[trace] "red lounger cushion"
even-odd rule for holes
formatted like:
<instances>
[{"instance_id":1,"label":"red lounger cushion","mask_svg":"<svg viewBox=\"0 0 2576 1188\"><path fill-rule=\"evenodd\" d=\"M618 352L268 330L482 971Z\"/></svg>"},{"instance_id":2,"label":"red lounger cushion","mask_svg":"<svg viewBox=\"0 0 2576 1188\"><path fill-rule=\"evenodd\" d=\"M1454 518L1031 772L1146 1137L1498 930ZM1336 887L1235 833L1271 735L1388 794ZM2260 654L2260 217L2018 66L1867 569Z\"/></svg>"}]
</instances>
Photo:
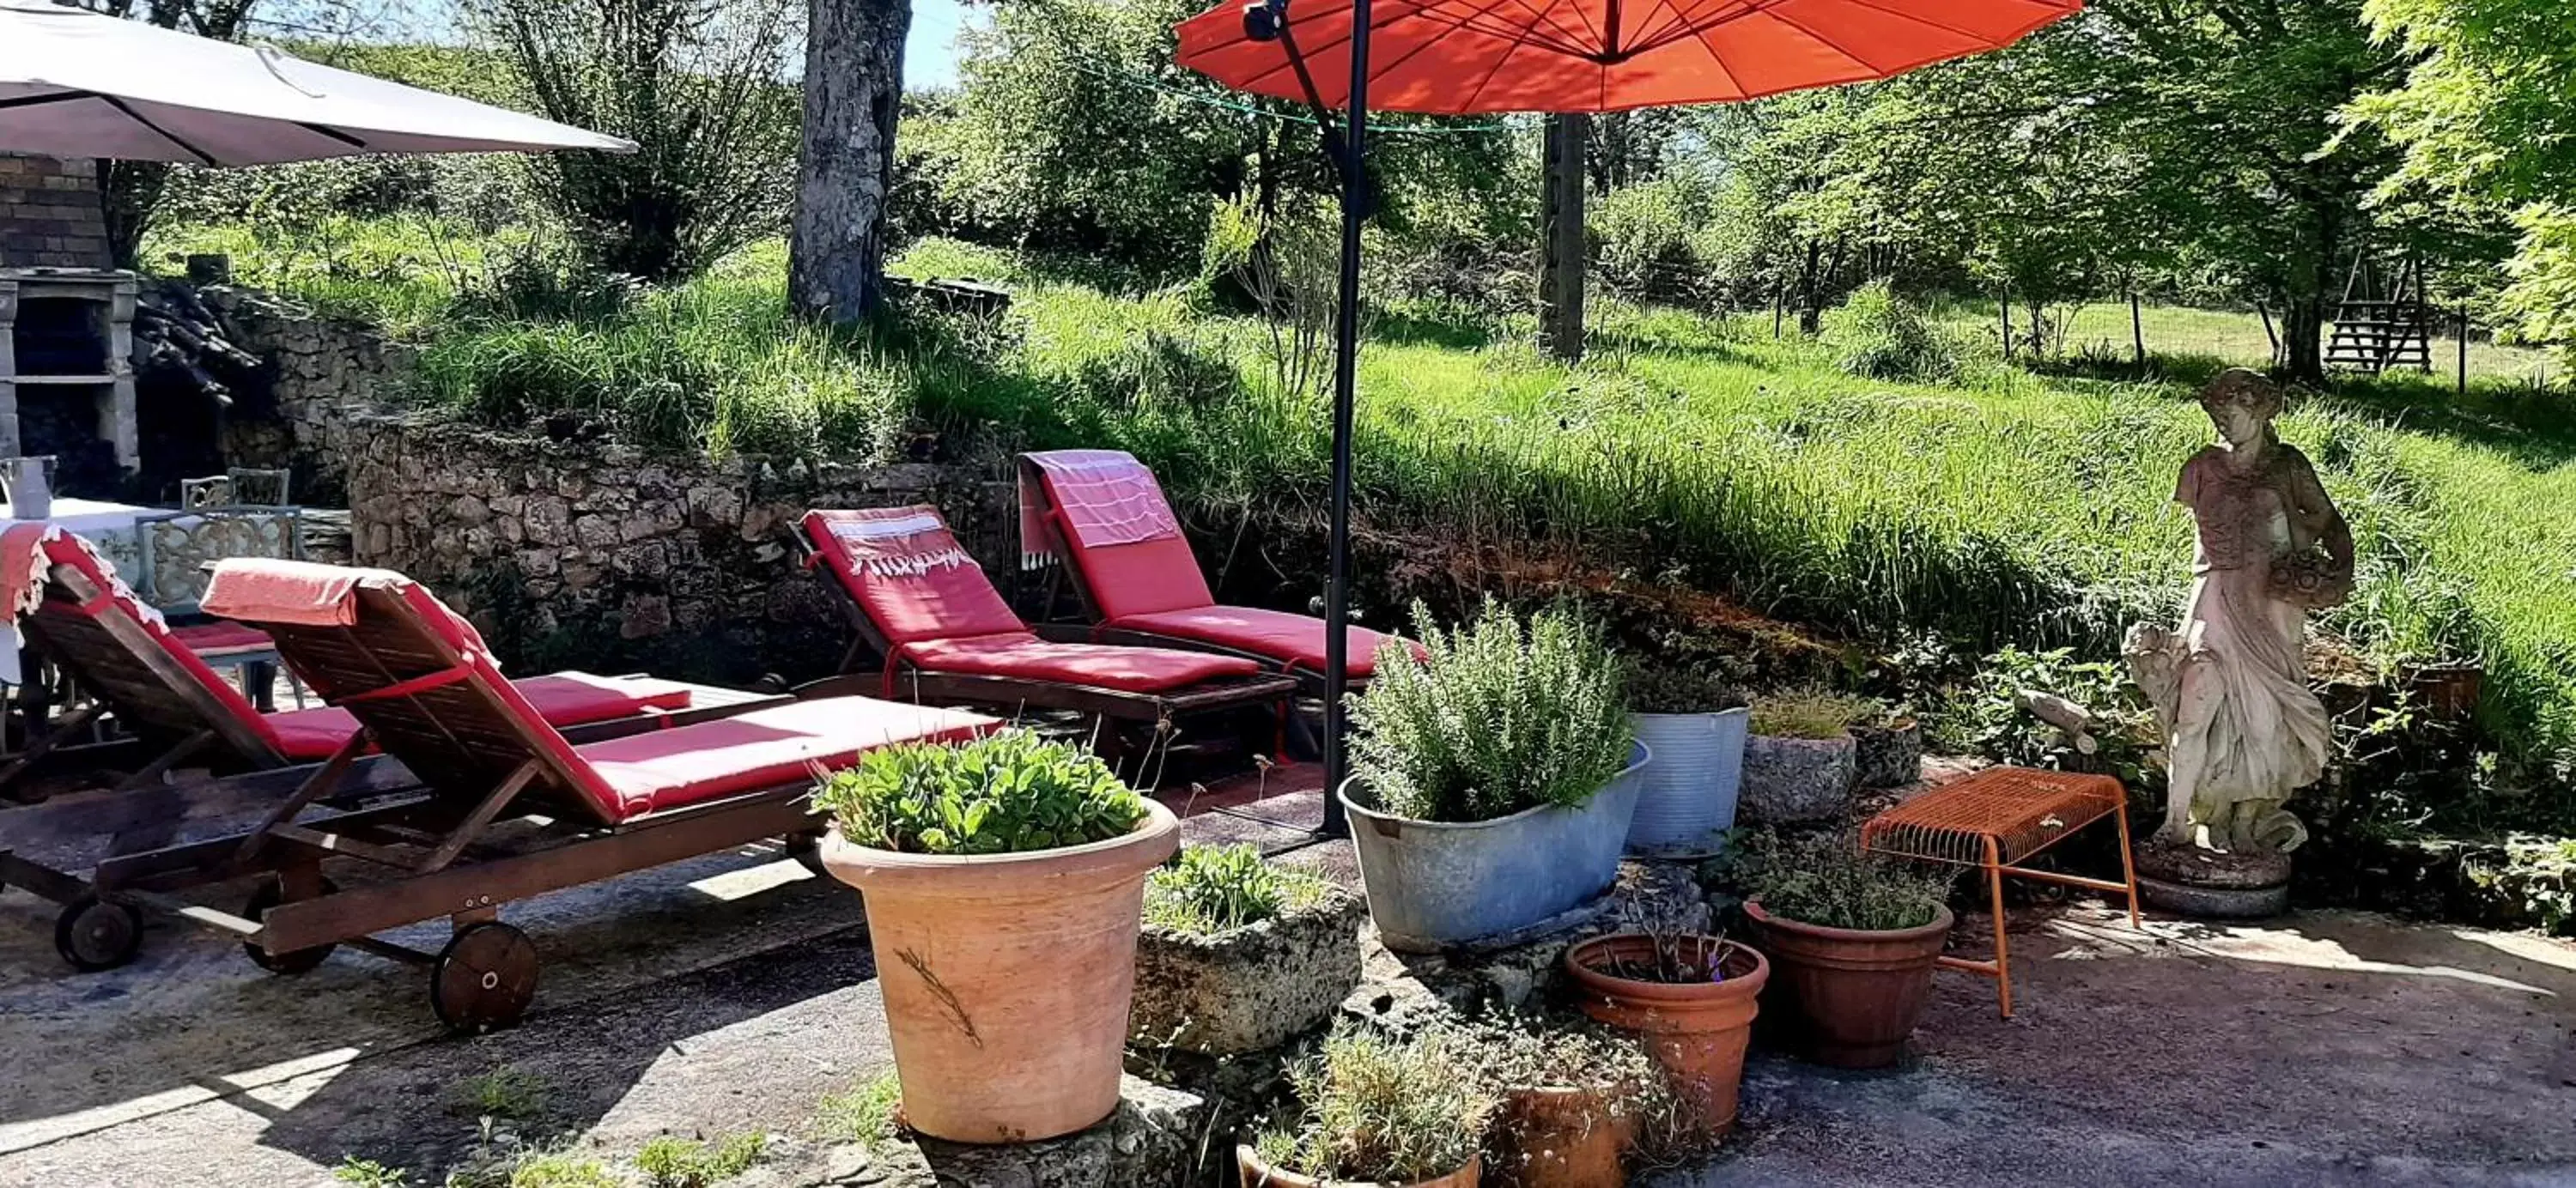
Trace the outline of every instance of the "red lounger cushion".
<instances>
[{"instance_id":1,"label":"red lounger cushion","mask_svg":"<svg viewBox=\"0 0 2576 1188\"><path fill-rule=\"evenodd\" d=\"M1113 622L1135 616L1209 607L1215 602L1188 543L1178 537L1098 548L1073 548L1074 560L1103 620Z\"/></svg>"},{"instance_id":2,"label":"red lounger cushion","mask_svg":"<svg viewBox=\"0 0 2576 1188\"><path fill-rule=\"evenodd\" d=\"M902 657L921 669L942 673L1003 677L1077 685L1139 693L1156 693L1217 679L1258 674L1260 665L1248 659L1167 649L1045 642L1026 632L1017 632L969 639L925 641L904 646Z\"/></svg>"},{"instance_id":3,"label":"red lounger cushion","mask_svg":"<svg viewBox=\"0 0 2576 1188\"><path fill-rule=\"evenodd\" d=\"M887 639L898 645L926 639L967 637L1024 631L1025 625L979 568L971 564L933 563L908 574L879 574L860 562L835 527L859 528L896 517L916 518L930 526L920 533L922 548L957 550L953 536L930 507L915 507L861 511L810 510L800 522L808 541Z\"/></svg>"},{"instance_id":4,"label":"red lounger cushion","mask_svg":"<svg viewBox=\"0 0 2576 1188\"><path fill-rule=\"evenodd\" d=\"M1268 658L1291 668L1325 672L1327 635L1323 621L1314 617L1247 607L1212 606L1136 616L1109 621L1108 627L1191 640ZM1374 673L1376 649L1388 636L1356 625L1347 630L1349 677L1366 678Z\"/></svg>"},{"instance_id":5,"label":"red lounger cushion","mask_svg":"<svg viewBox=\"0 0 2576 1188\"><path fill-rule=\"evenodd\" d=\"M213 622L169 629L170 638L183 647L201 656L219 656L231 653L269 651L275 648L274 640L265 632L236 622Z\"/></svg>"},{"instance_id":6,"label":"red lounger cushion","mask_svg":"<svg viewBox=\"0 0 2576 1188\"><path fill-rule=\"evenodd\" d=\"M613 678L572 671L511 682L546 721L557 727L570 727L628 717L648 712L683 710L692 704L691 685L648 677ZM359 727L351 713L339 707L321 707L263 715L287 759L320 760L336 752Z\"/></svg>"},{"instance_id":7,"label":"red lounger cushion","mask_svg":"<svg viewBox=\"0 0 2576 1188\"><path fill-rule=\"evenodd\" d=\"M980 715L853 697L815 699L572 749L623 807L620 820L729 796L810 781L816 769L849 766L864 751L895 743L965 741L998 723Z\"/></svg>"}]
</instances>

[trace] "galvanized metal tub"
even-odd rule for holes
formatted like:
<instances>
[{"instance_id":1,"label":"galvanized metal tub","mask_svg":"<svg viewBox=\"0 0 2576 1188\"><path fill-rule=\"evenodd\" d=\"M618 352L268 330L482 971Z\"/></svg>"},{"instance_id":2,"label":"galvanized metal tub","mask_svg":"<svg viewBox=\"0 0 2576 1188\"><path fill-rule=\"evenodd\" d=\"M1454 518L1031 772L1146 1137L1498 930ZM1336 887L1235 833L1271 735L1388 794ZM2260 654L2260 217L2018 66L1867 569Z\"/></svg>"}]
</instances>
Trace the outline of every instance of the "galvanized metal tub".
<instances>
[{"instance_id":1,"label":"galvanized metal tub","mask_svg":"<svg viewBox=\"0 0 2576 1188\"><path fill-rule=\"evenodd\" d=\"M1642 775L1643 789L1625 842L1631 851L1712 853L1718 848L1716 837L1734 824L1750 711L1741 707L1717 712L1680 714L1640 713L1631 715L1636 738L1650 748L1656 760Z\"/></svg>"},{"instance_id":2,"label":"galvanized metal tub","mask_svg":"<svg viewBox=\"0 0 2576 1188\"><path fill-rule=\"evenodd\" d=\"M1632 762L1580 808L1541 806L1492 821L1465 823L1426 822L1391 816L1376 809L1357 778L1345 782L1339 794L1349 813L1353 841L1372 918L1385 945L1397 951L1418 953L1511 933L1576 908L1604 892L1613 882L1652 753L1645 743L1632 743Z\"/></svg>"}]
</instances>

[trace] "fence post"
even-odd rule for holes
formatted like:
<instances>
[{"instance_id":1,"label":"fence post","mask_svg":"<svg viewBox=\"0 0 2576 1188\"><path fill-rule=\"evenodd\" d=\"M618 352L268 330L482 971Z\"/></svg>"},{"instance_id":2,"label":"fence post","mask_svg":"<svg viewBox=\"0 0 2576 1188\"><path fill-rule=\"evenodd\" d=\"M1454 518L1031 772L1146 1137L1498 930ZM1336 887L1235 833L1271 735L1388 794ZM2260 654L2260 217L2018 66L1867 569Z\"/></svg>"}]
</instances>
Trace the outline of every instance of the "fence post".
<instances>
[{"instance_id":1,"label":"fence post","mask_svg":"<svg viewBox=\"0 0 2576 1188\"><path fill-rule=\"evenodd\" d=\"M2013 330L2010 305L2009 291L2005 290L1998 298L2001 326L2003 358L2008 362L2013 358Z\"/></svg>"},{"instance_id":2,"label":"fence post","mask_svg":"<svg viewBox=\"0 0 2576 1188\"><path fill-rule=\"evenodd\" d=\"M2468 390L2468 349L2471 326L2469 308L2463 304L2459 312L2456 352L2456 368L2457 372L2456 395L2464 399Z\"/></svg>"},{"instance_id":3,"label":"fence post","mask_svg":"<svg viewBox=\"0 0 2576 1188\"><path fill-rule=\"evenodd\" d=\"M2127 295L2132 317L2133 345L2134 363L2142 371L2146 368L2147 354L2143 339L2142 316L2139 297L2133 288Z\"/></svg>"}]
</instances>

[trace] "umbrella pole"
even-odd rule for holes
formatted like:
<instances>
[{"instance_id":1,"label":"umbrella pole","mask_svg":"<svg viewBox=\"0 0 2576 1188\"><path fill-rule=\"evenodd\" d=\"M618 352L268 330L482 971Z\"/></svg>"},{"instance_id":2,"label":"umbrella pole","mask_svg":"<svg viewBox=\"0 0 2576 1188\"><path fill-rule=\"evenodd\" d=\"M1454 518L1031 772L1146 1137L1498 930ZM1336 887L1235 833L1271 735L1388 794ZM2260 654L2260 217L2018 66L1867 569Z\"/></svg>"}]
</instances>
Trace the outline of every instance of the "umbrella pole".
<instances>
[{"instance_id":1,"label":"umbrella pole","mask_svg":"<svg viewBox=\"0 0 2576 1188\"><path fill-rule=\"evenodd\" d=\"M1361 233L1366 204L1363 170L1371 23L1370 0L1351 0L1353 25L1350 43L1351 75L1343 134L1341 248L1337 322L1326 622L1326 696L1323 749L1326 782L1321 831L1325 836L1347 836L1349 826L1338 794L1347 775L1345 703L1348 683L1349 537L1359 305Z\"/></svg>"}]
</instances>

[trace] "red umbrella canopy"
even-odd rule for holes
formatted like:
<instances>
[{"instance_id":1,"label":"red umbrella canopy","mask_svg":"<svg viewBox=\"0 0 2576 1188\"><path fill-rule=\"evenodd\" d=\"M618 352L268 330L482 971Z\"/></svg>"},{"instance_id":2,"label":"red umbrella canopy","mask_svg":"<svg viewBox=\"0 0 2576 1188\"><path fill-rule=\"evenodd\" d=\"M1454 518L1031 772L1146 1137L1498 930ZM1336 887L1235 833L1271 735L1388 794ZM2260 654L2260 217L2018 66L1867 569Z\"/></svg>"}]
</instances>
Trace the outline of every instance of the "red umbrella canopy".
<instances>
[{"instance_id":1,"label":"red umbrella canopy","mask_svg":"<svg viewBox=\"0 0 2576 1188\"><path fill-rule=\"evenodd\" d=\"M1367 104L1373 109L1438 114L1584 112L1741 101L1783 92L1885 78L1943 60L1999 48L2081 9L2082 0L1372 0ZM1178 62L1237 90L1295 100L1308 98L1283 42L1247 38L1243 4L1233 0L1180 23ZM1348 98L1351 0L1287 0L1287 29L1324 105L1340 108Z\"/></svg>"}]
</instances>

